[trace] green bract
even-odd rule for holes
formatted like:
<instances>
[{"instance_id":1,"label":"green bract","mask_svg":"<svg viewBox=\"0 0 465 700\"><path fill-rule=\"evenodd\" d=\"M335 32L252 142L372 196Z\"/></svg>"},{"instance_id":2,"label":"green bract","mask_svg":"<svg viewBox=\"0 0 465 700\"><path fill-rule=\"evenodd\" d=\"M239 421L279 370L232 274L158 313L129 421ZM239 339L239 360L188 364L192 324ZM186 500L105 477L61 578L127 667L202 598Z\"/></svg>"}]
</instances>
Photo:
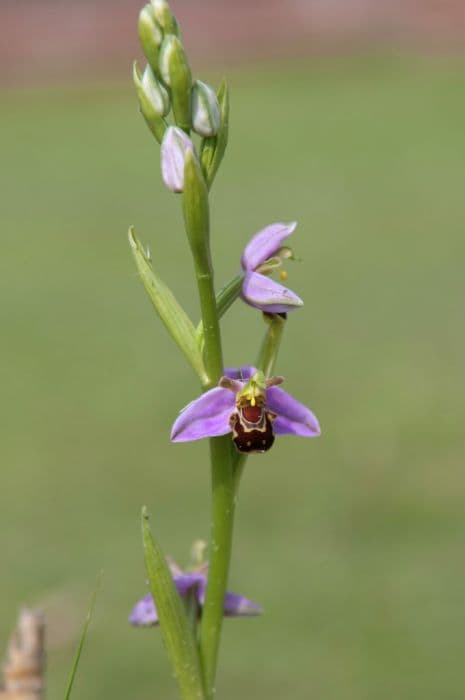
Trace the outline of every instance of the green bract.
<instances>
[{"instance_id":1,"label":"green bract","mask_svg":"<svg viewBox=\"0 0 465 700\"><path fill-rule=\"evenodd\" d=\"M174 120L177 125L188 133L191 127L191 88L192 80L190 68L180 39L176 36L172 34L164 37L160 50L159 57L159 67L162 78L166 86L170 88Z\"/></svg>"},{"instance_id":2,"label":"green bract","mask_svg":"<svg viewBox=\"0 0 465 700\"><path fill-rule=\"evenodd\" d=\"M206 269L210 264L209 235L209 213L208 194L205 181L197 159L192 151L187 150L185 156L184 179L183 210L186 231L193 256L196 262Z\"/></svg>"},{"instance_id":3,"label":"green bract","mask_svg":"<svg viewBox=\"0 0 465 700\"><path fill-rule=\"evenodd\" d=\"M205 138L202 142L201 151L201 162L208 188L210 188L225 152L228 141L229 123L229 93L226 81L223 80L217 93L220 110L220 126L215 136Z\"/></svg>"}]
</instances>

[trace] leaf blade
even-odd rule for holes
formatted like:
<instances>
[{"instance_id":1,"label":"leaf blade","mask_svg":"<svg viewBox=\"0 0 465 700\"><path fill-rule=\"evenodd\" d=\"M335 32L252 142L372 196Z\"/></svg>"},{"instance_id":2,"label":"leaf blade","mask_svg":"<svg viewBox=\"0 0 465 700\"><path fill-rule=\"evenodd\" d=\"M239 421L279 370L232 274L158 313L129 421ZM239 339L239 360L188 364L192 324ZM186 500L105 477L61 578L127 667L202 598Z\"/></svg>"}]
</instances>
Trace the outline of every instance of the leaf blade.
<instances>
[{"instance_id":1,"label":"leaf blade","mask_svg":"<svg viewBox=\"0 0 465 700\"><path fill-rule=\"evenodd\" d=\"M202 383L206 383L208 379L203 360L196 341L195 329L192 322L166 284L155 274L150 261L135 233L132 226L128 233L129 242L139 274L149 297L159 316L173 339L183 353Z\"/></svg>"},{"instance_id":2,"label":"leaf blade","mask_svg":"<svg viewBox=\"0 0 465 700\"><path fill-rule=\"evenodd\" d=\"M173 670L184 700L204 700L203 684L198 651L184 606L174 584L165 556L154 539L150 530L147 508L143 507L142 512L142 531L145 562L149 583L150 591L155 601L161 629L164 641Z\"/></svg>"},{"instance_id":3,"label":"leaf blade","mask_svg":"<svg viewBox=\"0 0 465 700\"><path fill-rule=\"evenodd\" d=\"M98 592L99 592L101 584L101 574L97 580L97 584L92 596L90 604L83 627L78 645L69 676L67 686L65 691L64 700L69 700L71 694L75 679L82 652L87 635L93 612Z\"/></svg>"}]
</instances>

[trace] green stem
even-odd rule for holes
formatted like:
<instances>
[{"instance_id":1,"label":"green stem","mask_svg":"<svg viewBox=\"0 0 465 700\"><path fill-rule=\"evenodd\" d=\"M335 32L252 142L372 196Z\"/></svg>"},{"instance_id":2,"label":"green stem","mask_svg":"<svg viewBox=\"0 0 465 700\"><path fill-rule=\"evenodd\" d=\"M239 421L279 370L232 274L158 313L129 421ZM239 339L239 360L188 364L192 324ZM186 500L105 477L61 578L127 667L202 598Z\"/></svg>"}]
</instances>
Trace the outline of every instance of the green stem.
<instances>
[{"instance_id":1,"label":"green stem","mask_svg":"<svg viewBox=\"0 0 465 700\"><path fill-rule=\"evenodd\" d=\"M187 593L184 599L186 614L188 621L192 631L193 638L196 639L197 635L197 627L199 616L199 604L197 598L198 593L196 585L187 592Z\"/></svg>"},{"instance_id":2,"label":"green stem","mask_svg":"<svg viewBox=\"0 0 465 700\"><path fill-rule=\"evenodd\" d=\"M198 260L196 263L196 274L204 333L204 359L205 365L209 379L209 384L204 389L214 387L219 380L223 372L223 363L220 330L213 281L213 274L210 260L206 265L204 261Z\"/></svg>"},{"instance_id":3,"label":"green stem","mask_svg":"<svg viewBox=\"0 0 465 700\"><path fill-rule=\"evenodd\" d=\"M262 343L257 361L257 368L261 370L268 379L272 375L277 357L286 320L283 316L276 314L264 314L265 321L268 325L268 329Z\"/></svg>"},{"instance_id":4,"label":"green stem","mask_svg":"<svg viewBox=\"0 0 465 700\"><path fill-rule=\"evenodd\" d=\"M245 277L244 273L239 273L228 283L221 289L216 298L218 313L220 318L225 314L237 298L239 295Z\"/></svg>"},{"instance_id":5,"label":"green stem","mask_svg":"<svg viewBox=\"0 0 465 700\"><path fill-rule=\"evenodd\" d=\"M231 555L234 514L234 487L229 435L210 439L211 476L212 480L212 516L208 582L200 629L200 654L207 698L213 697L224 604ZM216 385L223 371L221 344L218 316L211 272L196 268L197 278L204 331L205 345L204 356L207 373L210 379L209 386Z\"/></svg>"},{"instance_id":6,"label":"green stem","mask_svg":"<svg viewBox=\"0 0 465 700\"><path fill-rule=\"evenodd\" d=\"M244 273L239 273L220 290L216 296L217 313L219 320L227 312L239 295L244 278ZM204 331L203 322L200 320L195 332L196 334L197 344L201 351L204 349Z\"/></svg>"},{"instance_id":7,"label":"green stem","mask_svg":"<svg viewBox=\"0 0 465 700\"><path fill-rule=\"evenodd\" d=\"M186 155L184 174L183 211L186 232L192 252L198 289L202 320L204 332L204 361L209 381L204 385L204 389L209 388L216 385L223 371L223 364L219 320L216 303L209 237L210 219L208 193L203 175L197 160L192 151L188 151Z\"/></svg>"},{"instance_id":8,"label":"green stem","mask_svg":"<svg viewBox=\"0 0 465 700\"><path fill-rule=\"evenodd\" d=\"M210 439L212 486L212 521L208 583L200 628L200 654L207 697L209 699L213 698L218 654L223 617L224 604L231 554L234 517L235 494L231 454L231 441L229 435Z\"/></svg>"},{"instance_id":9,"label":"green stem","mask_svg":"<svg viewBox=\"0 0 465 700\"><path fill-rule=\"evenodd\" d=\"M217 663L223 616L223 610L231 556L234 510L234 488L229 436L210 439L210 450L212 489L212 516L208 582L200 629L200 654L207 699L213 698ZM208 270L197 261L196 270L204 334L204 359L211 386L216 385L223 371L219 320L213 284L213 277L210 264Z\"/></svg>"},{"instance_id":10,"label":"green stem","mask_svg":"<svg viewBox=\"0 0 465 700\"><path fill-rule=\"evenodd\" d=\"M232 457L233 478L234 482L234 490L235 494L237 494L240 482L242 475L247 459L247 455L235 451L235 453Z\"/></svg>"},{"instance_id":11,"label":"green stem","mask_svg":"<svg viewBox=\"0 0 465 700\"><path fill-rule=\"evenodd\" d=\"M212 514L209 574L204 608L200 627L199 646L205 691L208 700L213 697L218 653L222 624L224 604L231 552L234 511L234 488L229 437L210 438L211 471L212 475ZM219 319L213 281L213 271L209 241L209 209L207 188L197 160L188 151L185 163L183 209L186 230L193 255L204 333L204 362L209 381L203 384L205 390L217 385L223 371L223 365Z\"/></svg>"}]
</instances>

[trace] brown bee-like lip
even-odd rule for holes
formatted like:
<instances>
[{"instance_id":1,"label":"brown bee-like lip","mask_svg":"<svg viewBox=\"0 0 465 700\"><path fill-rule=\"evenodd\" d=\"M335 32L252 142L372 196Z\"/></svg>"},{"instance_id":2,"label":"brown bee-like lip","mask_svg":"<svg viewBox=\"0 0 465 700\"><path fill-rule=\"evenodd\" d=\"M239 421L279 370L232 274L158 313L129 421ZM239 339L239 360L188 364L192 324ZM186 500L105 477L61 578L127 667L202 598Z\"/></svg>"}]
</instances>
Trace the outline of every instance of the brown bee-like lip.
<instances>
[{"instance_id":1,"label":"brown bee-like lip","mask_svg":"<svg viewBox=\"0 0 465 700\"><path fill-rule=\"evenodd\" d=\"M230 421L233 442L237 450L242 453L261 453L265 452L271 448L274 442L273 422L277 416L256 405L255 407L247 406L240 408L231 416ZM254 409L253 416L257 420L251 421L247 419L248 409Z\"/></svg>"}]
</instances>

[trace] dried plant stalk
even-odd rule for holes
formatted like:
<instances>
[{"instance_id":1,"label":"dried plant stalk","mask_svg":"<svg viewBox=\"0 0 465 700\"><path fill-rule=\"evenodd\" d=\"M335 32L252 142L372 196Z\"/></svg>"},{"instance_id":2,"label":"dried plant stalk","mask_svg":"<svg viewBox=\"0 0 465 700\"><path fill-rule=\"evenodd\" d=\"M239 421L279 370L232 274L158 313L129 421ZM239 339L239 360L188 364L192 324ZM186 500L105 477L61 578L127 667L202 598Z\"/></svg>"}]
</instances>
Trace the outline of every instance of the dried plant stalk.
<instances>
[{"instance_id":1,"label":"dried plant stalk","mask_svg":"<svg viewBox=\"0 0 465 700\"><path fill-rule=\"evenodd\" d=\"M19 615L17 625L10 639L7 649L6 660L3 666L3 686L0 690L0 700L43 700L44 689L45 655L45 623L42 613L36 610L22 609Z\"/></svg>"}]
</instances>

